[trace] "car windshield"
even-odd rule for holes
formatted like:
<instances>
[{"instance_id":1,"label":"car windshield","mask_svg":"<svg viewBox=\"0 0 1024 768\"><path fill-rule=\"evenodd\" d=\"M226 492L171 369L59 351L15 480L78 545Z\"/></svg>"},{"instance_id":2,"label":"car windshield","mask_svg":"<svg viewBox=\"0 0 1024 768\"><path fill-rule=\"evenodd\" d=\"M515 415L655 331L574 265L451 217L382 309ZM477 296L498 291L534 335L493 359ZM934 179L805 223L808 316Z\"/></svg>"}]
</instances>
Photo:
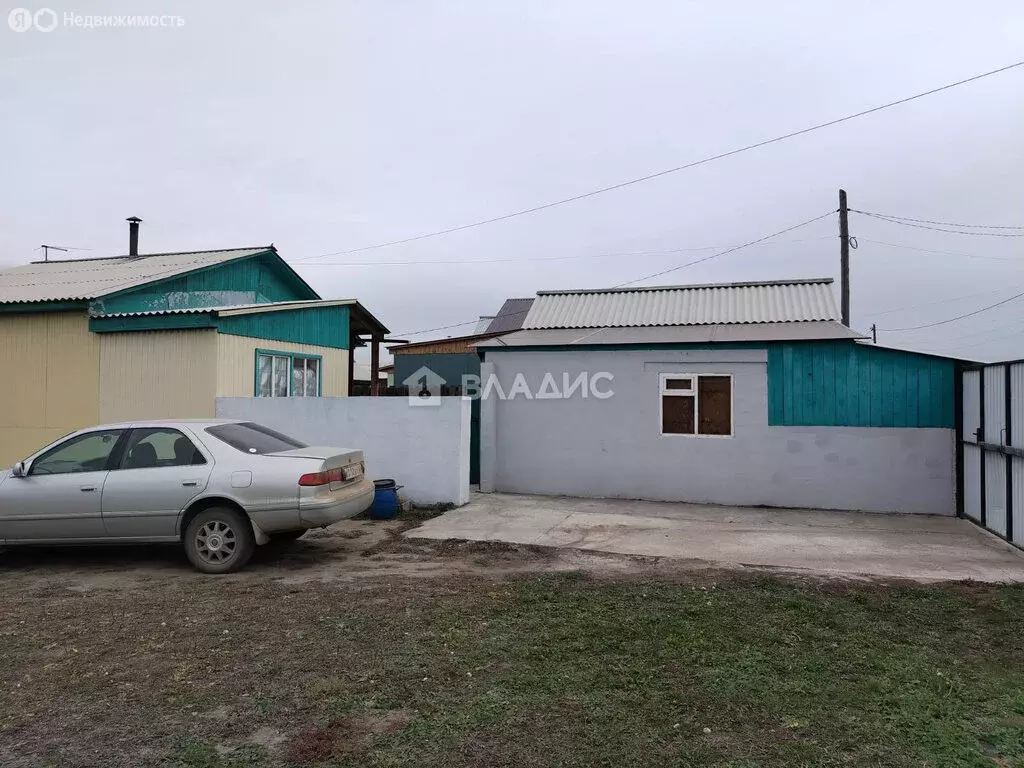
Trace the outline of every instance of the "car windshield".
<instances>
[{"instance_id":1,"label":"car windshield","mask_svg":"<svg viewBox=\"0 0 1024 768\"><path fill-rule=\"evenodd\" d=\"M307 447L306 444L264 426L252 422L224 424L207 428L206 432L225 443L240 451L251 454L266 454Z\"/></svg>"}]
</instances>

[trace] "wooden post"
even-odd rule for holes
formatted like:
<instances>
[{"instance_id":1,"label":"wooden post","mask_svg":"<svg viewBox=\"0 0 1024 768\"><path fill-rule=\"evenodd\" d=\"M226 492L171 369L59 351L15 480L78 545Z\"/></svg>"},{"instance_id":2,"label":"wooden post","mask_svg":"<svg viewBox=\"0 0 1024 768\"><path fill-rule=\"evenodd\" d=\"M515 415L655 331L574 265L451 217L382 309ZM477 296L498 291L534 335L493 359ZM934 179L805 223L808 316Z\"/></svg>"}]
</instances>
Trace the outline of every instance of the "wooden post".
<instances>
[{"instance_id":1,"label":"wooden post","mask_svg":"<svg viewBox=\"0 0 1024 768\"><path fill-rule=\"evenodd\" d=\"M380 396L379 364L379 350L382 339L379 335L372 335L371 340L371 396Z\"/></svg>"},{"instance_id":2,"label":"wooden post","mask_svg":"<svg viewBox=\"0 0 1024 768\"><path fill-rule=\"evenodd\" d=\"M347 392L347 396L352 396L354 388L354 355L358 345L358 335L350 330L349 339L349 351L347 370L348 379Z\"/></svg>"},{"instance_id":3,"label":"wooden post","mask_svg":"<svg viewBox=\"0 0 1024 768\"><path fill-rule=\"evenodd\" d=\"M839 219L841 255L841 316L842 324L848 327L850 326L850 286L849 253L850 239L849 235L847 195L845 190L839 189Z\"/></svg>"},{"instance_id":4,"label":"wooden post","mask_svg":"<svg viewBox=\"0 0 1024 768\"><path fill-rule=\"evenodd\" d=\"M872 339L873 344L877 344L877 326L873 323L871 327Z\"/></svg>"}]
</instances>

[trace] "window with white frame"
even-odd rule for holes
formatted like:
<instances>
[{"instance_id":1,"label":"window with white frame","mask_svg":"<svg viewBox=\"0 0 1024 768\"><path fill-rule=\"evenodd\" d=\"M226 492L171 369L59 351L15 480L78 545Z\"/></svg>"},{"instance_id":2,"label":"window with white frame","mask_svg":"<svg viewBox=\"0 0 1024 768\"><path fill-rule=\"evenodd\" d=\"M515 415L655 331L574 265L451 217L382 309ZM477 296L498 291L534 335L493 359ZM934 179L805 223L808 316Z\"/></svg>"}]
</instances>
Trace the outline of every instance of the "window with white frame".
<instances>
[{"instance_id":1,"label":"window with white frame","mask_svg":"<svg viewBox=\"0 0 1024 768\"><path fill-rule=\"evenodd\" d=\"M259 351L257 355L257 369L256 374L257 382L256 393L258 397L320 396L320 373L321 359L317 357Z\"/></svg>"},{"instance_id":2,"label":"window with white frame","mask_svg":"<svg viewBox=\"0 0 1024 768\"><path fill-rule=\"evenodd\" d=\"M725 374L660 374L660 399L661 435L732 436L732 376Z\"/></svg>"}]
</instances>

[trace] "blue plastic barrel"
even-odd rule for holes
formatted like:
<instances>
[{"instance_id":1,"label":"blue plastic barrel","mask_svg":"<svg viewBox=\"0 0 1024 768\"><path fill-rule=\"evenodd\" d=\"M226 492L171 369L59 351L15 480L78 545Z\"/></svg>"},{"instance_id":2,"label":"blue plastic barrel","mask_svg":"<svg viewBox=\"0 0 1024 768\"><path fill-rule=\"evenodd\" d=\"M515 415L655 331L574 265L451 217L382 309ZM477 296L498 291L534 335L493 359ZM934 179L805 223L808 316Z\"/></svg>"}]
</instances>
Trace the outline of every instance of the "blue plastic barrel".
<instances>
[{"instance_id":1,"label":"blue plastic barrel","mask_svg":"<svg viewBox=\"0 0 1024 768\"><path fill-rule=\"evenodd\" d=\"M394 479L374 480L375 490L374 500L367 514L371 519L382 520L393 518L397 516L399 509L398 489L402 486L397 486Z\"/></svg>"}]
</instances>

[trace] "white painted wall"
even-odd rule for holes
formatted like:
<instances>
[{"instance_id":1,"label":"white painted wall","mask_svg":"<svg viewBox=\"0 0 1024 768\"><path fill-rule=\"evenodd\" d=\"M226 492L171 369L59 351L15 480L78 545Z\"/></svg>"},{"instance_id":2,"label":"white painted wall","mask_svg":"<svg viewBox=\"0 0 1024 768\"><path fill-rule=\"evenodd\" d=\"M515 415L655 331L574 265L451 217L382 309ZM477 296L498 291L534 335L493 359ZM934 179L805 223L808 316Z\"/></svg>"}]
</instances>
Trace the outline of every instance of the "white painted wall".
<instances>
[{"instance_id":1,"label":"white painted wall","mask_svg":"<svg viewBox=\"0 0 1024 768\"><path fill-rule=\"evenodd\" d=\"M217 398L216 417L255 421L314 445L331 445L359 449L364 452L368 474L372 479L393 478L404 487L401 493L415 504L453 503L461 506L469 501L470 401L457 397L441 397L438 405L410 406L404 397L346 397L342 398Z\"/></svg>"},{"instance_id":2,"label":"white painted wall","mask_svg":"<svg viewBox=\"0 0 1024 768\"><path fill-rule=\"evenodd\" d=\"M767 353L763 350L707 350L515 351L489 348L481 373L493 371L507 393L518 374L523 374L531 392L537 392L547 371L559 382L564 371L573 380L581 373L611 372L613 397L606 399L574 397L569 399L484 398L481 411L481 491L487 491L745 505L954 514L955 457L953 429L939 429L770 426L768 422ZM663 373L724 373L733 376L733 437L700 437L660 434L659 375Z\"/></svg>"}]
</instances>

